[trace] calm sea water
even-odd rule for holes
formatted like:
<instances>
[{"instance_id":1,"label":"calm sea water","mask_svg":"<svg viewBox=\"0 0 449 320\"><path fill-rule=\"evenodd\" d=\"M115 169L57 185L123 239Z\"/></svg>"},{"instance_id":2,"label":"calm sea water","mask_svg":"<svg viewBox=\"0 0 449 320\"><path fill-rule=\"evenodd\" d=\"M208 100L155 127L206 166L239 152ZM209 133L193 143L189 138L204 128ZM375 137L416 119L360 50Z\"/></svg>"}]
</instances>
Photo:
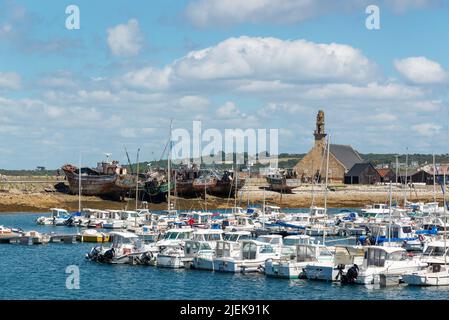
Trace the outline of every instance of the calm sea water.
<instances>
[{"instance_id":1,"label":"calm sea water","mask_svg":"<svg viewBox=\"0 0 449 320\"><path fill-rule=\"evenodd\" d=\"M227 274L204 271L159 269L147 266L126 266L102 265L85 260L85 255L94 244L79 243L77 244L50 244L43 246L31 246L0 244L0 299L232 299L240 300L247 299L292 299L296 300L329 299L397 299L401 300L412 299L449 299L449 288L419 288L402 285L388 288L376 288L360 286L343 286L335 284L298 280L271 279L259 274ZM36 226L35 219L42 214L1 214L0 225L44 232L73 233L75 228ZM66 268L70 265L77 265L80 271L80 290L70 290L66 288Z\"/></svg>"}]
</instances>

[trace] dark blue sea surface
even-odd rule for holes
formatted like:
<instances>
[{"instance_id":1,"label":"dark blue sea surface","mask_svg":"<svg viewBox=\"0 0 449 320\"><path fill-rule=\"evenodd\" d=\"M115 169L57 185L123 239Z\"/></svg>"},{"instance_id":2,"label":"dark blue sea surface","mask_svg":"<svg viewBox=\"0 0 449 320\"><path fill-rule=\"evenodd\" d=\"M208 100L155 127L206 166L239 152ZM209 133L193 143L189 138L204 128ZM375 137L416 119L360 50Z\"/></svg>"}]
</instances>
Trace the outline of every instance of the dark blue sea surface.
<instances>
[{"instance_id":1,"label":"dark blue sea surface","mask_svg":"<svg viewBox=\"0 0 449 320\"><path fill-rule=\"evenodd\" d=\"M0 244L0 299L233 299L237 300L250 299L292 299L296 300L337 299L397 299L401 300L412 299L449 299L449 287L420 288L403 285L386 288L377 288L361 286L342 286L338 284L300 280L272 279L260 274L225 274L206 271L161 269L149 266L103 265L85 260L85 255L94 244L85 243L69 244L50 244L42 246L31 246L7 244ZM40 214L0 214L0 225L44 232L75 233L76 228L42 226L36 226L35 220ZM80 289L66 289L66 268L71 265L79 266L80 273Z\"/></svg>"}]
</instances>

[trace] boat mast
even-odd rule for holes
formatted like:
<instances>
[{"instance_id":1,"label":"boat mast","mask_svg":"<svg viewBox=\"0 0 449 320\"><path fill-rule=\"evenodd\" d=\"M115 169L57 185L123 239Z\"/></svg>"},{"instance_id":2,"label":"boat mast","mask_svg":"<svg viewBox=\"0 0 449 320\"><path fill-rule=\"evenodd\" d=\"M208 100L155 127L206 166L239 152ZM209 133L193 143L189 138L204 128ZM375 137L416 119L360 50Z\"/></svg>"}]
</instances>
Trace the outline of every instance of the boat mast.
<instances>
[{"instance_id":1,"label":"boat mast","mask_svg":"<svg viewBox=\"0 0 449 320\"><path fill-rule=\"evenodd\" d=\"M169 150L167 162L167 167L168 175L167 173L168 179L168 185L167 183L168 189L168 199L167 203L168 207L168 210L171 210L171 162L172 142L172 120L170 120L170 124L169 141Z\"/></svg>"},{"instance_id":2,"label":"boat mast","mask_svg":"<svg viewBox=\"0 0 449 320\"><path fill-rule=\"evenodd\" d=\"M79 157L79 165L78 178L79 182L78 180L79 185L78 188L79 195L78 200L78 212L81 213L81 193L82 189L81 184L81 154Z\"/></svg>"},{"instance_id":3,"label":"boat mast","mask_svg":"<svg viewBox=\"0 0 449 320\"><path fill-rule=\"evenodd\" d=\"M392 213L392 184L390 180L389 193L389 219L388 234L389 244L391 241L391 231Z\"/></svg>"},{"instance_id":4,"label":"boat mast","mask_svg":"<svg viewBox=\"0 0 449 320\"><path fill-rule=\"evenodd\" d=\"M140 148L138 148L137 154L137 158L136 181L136 202L135 206L136 212L138 209L138 201L139 183L138 179L139 177L139 158ZM137 220L137 217L136 218Z\"/></svg>"},{"instance_id":5,"label":"boat mast","mask_svg":"<svg viewBox=\"0 0 449 320\"><path fill-rule=\"evenodd\" d=\"M237 206L237 195L238 197L237 191L238 179L238 175L237 170L238 172L237 162L236 162L234 174L235 174L235 182L234 199L234 208L238 207Z\"/></svg>"},{"instance_id":6,"label":"boat mast","mask_svg":"<svg viewBox=\"0 0 449 320\"><path fill-rule=\"evenodd\" d=\"M447 264L446 243L447 234L446 236L447 215L448 213L447 207L446 194L446 170L444 170L443 177L443 184L444 182L443 191L443 196L444 214L445 218L444 231L444 249L445 265Z\"/></svg>"},{"instance_id":7,"label":"boat mast","mask_svg":"<svg viewBox=\"0 0 449 320\"><path fill-rule=\"evenodd\" d=\"M436 202L436 167L435 158L435 154L433 154L433 190L434 202Z\"/></svg>"},{"instance_id":8,"label":"boat mast","mask_svg":"<svg viewBox=\"0 0 449 320\"><path fill-rule=\"evenodd\" d=\"M324 207L325 217L327 220L327 201L328 185L329 165L330 145L330 133L327 140L327 146L326 165L326 173L325 184L324 203ZM324 223L323 234L323 245L325 244L326 228L326 222Z\"/></svg>"},{"instance_id":9,"label":"boat mast","mask_svg":"<svg viewBox=\"0 0 449 320\"><path fill-rule=\"evenodd\" d=\"M405 170L405 178L404 195L404 208L406 207L407 199L408 181L408 147L407 149L406 157Z\"/></svg>"}]
</instances>

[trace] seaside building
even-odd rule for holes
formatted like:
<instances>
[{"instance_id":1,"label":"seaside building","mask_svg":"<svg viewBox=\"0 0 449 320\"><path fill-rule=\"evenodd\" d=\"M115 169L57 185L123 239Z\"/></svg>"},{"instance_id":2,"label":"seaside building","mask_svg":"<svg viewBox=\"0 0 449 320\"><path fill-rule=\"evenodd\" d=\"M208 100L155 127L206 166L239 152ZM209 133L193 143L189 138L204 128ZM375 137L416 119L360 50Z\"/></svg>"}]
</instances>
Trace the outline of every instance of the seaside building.
<instances>
[{"instance_id":1,"label":"seaside building","mask_svg":"<svg viewBox=\"0 0 449 320\"><path fill-rule=\"evenodd\" d=\"M320 110L317 115L316 126L314 133L315 142L313 147L297 164L294 168L298 177L304 182L310 182L314 180L321 181L325 179L327 147L326 149L327 140L324 126L325 124L324 111ZM340 183L344 183L345 175L356 163L364 162L363 160L357 151L356 151L349 145L330 144L329 155L329 182Z\"/></svg>"},{"instance_id":2,"label":"seaside building","mask_svg":"<svg viewBox=\"0 0 449 320\"><path fill-rule=\"evenodd\" d=\"M345 176L345 184L373 184L381 182L381 177L379 173L371 163L367 162L361 163L356 163L349 171Z\"/></svg>"}]
</instances>

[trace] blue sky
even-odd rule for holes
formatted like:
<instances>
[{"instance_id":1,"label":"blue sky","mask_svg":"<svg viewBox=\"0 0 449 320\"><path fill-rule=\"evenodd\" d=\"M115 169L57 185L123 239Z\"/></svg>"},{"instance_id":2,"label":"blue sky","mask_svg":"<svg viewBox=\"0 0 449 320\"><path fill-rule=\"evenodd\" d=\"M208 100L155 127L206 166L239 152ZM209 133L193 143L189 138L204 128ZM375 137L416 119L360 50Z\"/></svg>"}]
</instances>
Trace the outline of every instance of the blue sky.
<instances>
[{"instance_id":1,"label":"blue sky","mask_svg":"<svg viewBox=\"0 0 449 320\"><path fill-rule=\"evenodd\" d=\"M351 144L361 152L381 152L404 153L407 146L410 152L447 153L448 138L449 30L449 7L445 1L431 0L352 1L252 0L243 3L236 0L130 1L24 1L2 0L0 7L0 168L14 169L41 166L56 168L67 162L77 162L80 152L86 165L92 165L103 158L103 152L111 152L116 159L125 162L124 145L132 153L141 148L141 159L150 160L159 158L167 137L169 118L173 119L174 127L191 128L193 119L201 119L205 128L280 128L280 152L304 153L311 147L315 114L320 107L326 111L326 128L335 143ZM367 30L365 7L375 3L380 9L380 30ZM73 3L80 8L80 30L67 30L65 8Z\"/></svg>"}]
</instances>

